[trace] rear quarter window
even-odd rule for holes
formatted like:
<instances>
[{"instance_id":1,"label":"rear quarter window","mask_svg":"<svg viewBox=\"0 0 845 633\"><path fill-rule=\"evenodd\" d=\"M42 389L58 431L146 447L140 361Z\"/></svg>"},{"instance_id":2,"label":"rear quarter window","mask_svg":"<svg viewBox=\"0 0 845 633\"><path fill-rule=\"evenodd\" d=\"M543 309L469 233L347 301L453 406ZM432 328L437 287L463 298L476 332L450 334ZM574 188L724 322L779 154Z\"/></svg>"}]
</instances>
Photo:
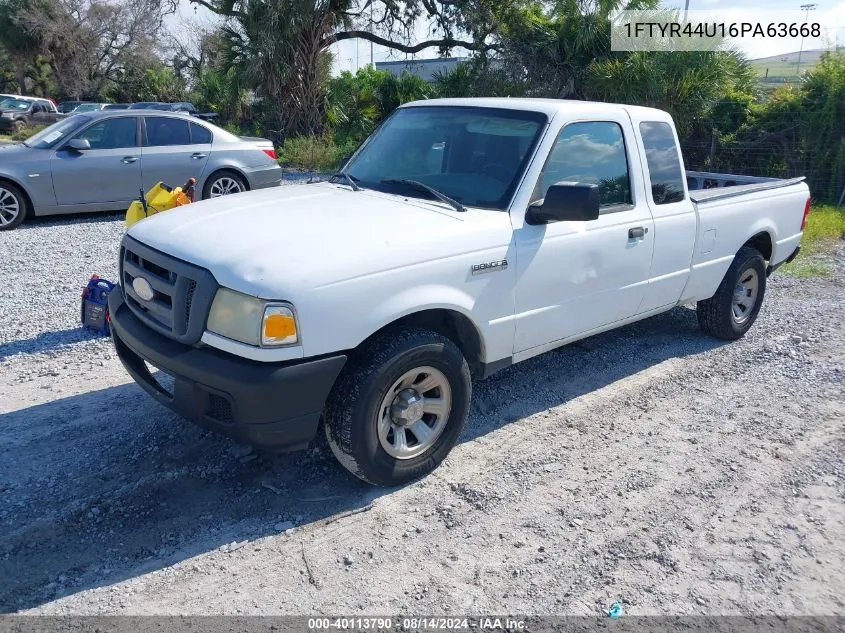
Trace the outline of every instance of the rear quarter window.
<instances>
[{"instance_id":1,"label":"rear quarter window","mask_svg":"<svg viewBox=\"0 0 845 633\"><path fill-rule=\"evenodd\" d=\"M669 204L684 200L684 189L683 185L684 173L672 129L666 122L653 122L643 121L639 125L648 166L653 201L657 205Z\"/></svg>"},{"instance_id":2,"label":"rear quarter window","mask_svg":"<svg viewBox=\"0 0 845 633\"><path fill-rule=\"evenodd\" d=\"M193 123L190 124L191 142L194 144L208 144L212 143L212 133L206 128L200 125Z\"/></svg>"}]
</instances>

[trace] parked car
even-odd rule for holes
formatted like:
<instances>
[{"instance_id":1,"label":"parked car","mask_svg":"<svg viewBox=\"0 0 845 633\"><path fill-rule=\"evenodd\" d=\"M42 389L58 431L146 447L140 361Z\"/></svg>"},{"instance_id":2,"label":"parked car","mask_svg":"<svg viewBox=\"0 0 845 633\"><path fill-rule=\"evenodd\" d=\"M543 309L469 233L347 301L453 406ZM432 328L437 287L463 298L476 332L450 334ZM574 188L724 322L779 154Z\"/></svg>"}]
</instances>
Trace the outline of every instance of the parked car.
<instances>
[{"instance_id":1,"label":"parked car","mask_svg":"<svg viewBox=\"0 0 845 633\"><path fill-rule=\"evenodd\" d=\"M279 185L282 171L273 157L273 145L265 139L242 139L222 129L180 113L125 111L93 112L67 117L19 144L0 147L0 229L15 228L26 216L126 209L133 199L159 181L178 186L194 176L197 180L197 193L206 198Z\"/></svg>"},{"instance_id":2,"label":"parked car","mask_svg":"<svg viewBox=\"0 0 845 633\"><path fill-rule=\"evenodd\" d=\"M107 104L103 103L86 102L80 104L68 114L78 114L86 112L90 112L103 110Z\"/></svg>"},{"instance_id":3,"label":"parked car","mask_svg":"<svg viewBox=\"0 0 845 633\"><path fill-rule=\"evenodd\" d=\"M129 108L134 110L139 109L152 109L165 111L168 110L167 104L160 102L138 102L130 104Z\"/></svg>"},{"instance_id":4,"label":"parked car","mask_svg":"<svg viewBox=\"0 0 845 633\"><path fill-rule=\"evenodd\" d=\"M119 110L124 110L129 108L131 104L125 103L121 103L119 104L104 104L103 111Z\"/></svg>"},{"instance_id":5,"label":"parked car","mask_svg":"<svg viewBox=\"0 0 845 633\"><path fill-rule=\"evenodd\" d=\"M0 102L0 131L19 131L29 126L50 124L55 122L63 116L57 110L55 105L50 100L38 98L8 98Z\"/></svg>"},{"instance_id":6,"label":"parked car","mask_svg":"<svg viewBox=\"0 0 845 633\"><path fill-rule=\"evenodd\" d=\"M745 184L742 176L715 176L739 185L689 193L673 120L667 113L654 109L602 103L521 99L449 99L410 103L397 109L352 157L334 181L207 201L139 222L122 239L119 288L109 296L114 347L130 375L157 400L203 426L272 451L305 447L323 419L328 443L341 464L366 482L396 486L433 470L457 441L469 411L473 380L567 343L696 301L700 328L719 339L736 340L752 326L762 305L768 274L796 256L811 203L803 178Z\"/></svg>"},{"instance_id":7,"label":"parked car","mask_svg":"<svg viewBox=\"0 0 845 633\"><path fill-rule=\"evenodd\" d=\"M188 102L165 103L161 102L140 102L131 104L130 109L150 109L175 112L184 112L192 115L207 121L212 121L219 115L213 112L205 113L200 113L192 103Z\"/></svg>"},{"instance_id":8,"label":"parked car","mask_svg":"<svg viewBox=\"0 0 845 633\"><path fill-rule=\"evenodd\" d=\"M86 102L78 101L63 101L58 104L57 107L58 112L65 114L67 114L74 110L76 107Z\"/></svg>"}]
</instances>

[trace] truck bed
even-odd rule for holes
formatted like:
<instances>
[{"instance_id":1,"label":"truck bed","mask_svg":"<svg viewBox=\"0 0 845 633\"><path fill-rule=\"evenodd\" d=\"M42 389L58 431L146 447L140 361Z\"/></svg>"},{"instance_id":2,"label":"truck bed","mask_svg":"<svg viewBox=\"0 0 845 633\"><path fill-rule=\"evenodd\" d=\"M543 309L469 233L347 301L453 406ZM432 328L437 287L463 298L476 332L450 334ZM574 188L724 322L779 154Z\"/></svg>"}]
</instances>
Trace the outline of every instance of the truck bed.
<instances>
[{"instance_id":1,"label":"truck bed","mask_svg":"<svg viewBox=\"0 0 845 633\"><path fill-rule=\"evenodd\" d=\"M805 181L804 177L784 179L755 177L707 172L701 172L687 171L687 181L691 199L698 204L756 192L787 187Z\"/></svg>"}]
</instances>

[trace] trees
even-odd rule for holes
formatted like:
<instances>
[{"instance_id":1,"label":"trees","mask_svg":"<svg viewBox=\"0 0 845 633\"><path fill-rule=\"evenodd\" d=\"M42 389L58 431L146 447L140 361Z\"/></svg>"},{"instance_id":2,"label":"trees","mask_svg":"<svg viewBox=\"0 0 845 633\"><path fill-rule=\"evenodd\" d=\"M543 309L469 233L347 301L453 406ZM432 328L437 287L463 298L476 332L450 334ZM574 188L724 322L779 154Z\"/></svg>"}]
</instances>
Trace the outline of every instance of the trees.
<instances>
[{"instance_id":1,"label":"trees","mask_svg":"<svg viewBox=\"0 0 845 633\"><path fill-rule=\"evenodd\" d=\"M41 42L35 33L30 32L25 26L23 20L30 5L30 0L3 0L0 4L0 44L11 67L10 71L14 74L17 84L17 92L26 93L26 79L33 69L33 62L42 50Z\"/></svg>"},{"instance_id":2,"label":"trees","mask_svg":"<svg viewBox=\"0 0 845 633\"><path fill-rule=\"evenodd\" d=\"M408 54L434 48L443 53L457 46L479 51L492 46L493 34L500 23L504 8L516 0L316 0L193 0L227 19L224 29L228 62L235 66L248 87L254 88L270 103L275 119L272 123L280 125L290 135L319 133L324 125L326 107L325 96L328 77L325 66L325 52L334 43L348 39L361 38ZM429 22L431 38L412 44L415 25L420 19Z\"/></svg>"},{"instance_id":3,"label":"trees","mask_svg":"<svg viewBox=\"0 0 845 633\"><path fill-rule=\"evenodd\" d=\"M48 64L51 80L60 94L72 98L100 98L115 87L137 78L139 68L144 72L161 64L156 51L157 39L162 30L163 16L175 8L175 0L1 0L0 5L0 45L15 65L21 92L27 92L27 77L33 84L39 84L39 64Z\"/></svg>"},{"instance_id":4,"label":"trees","mask_svg":"<svg viewBox=\"0 0 845 633\"><path fill-rule=\"evenodd\" d=\"M327 122L335 131L338 144L343 145L350 140L358 142L371 132L379 122L401 104L433 96L435 88L420 78L407 72L398 77L387 71L378 71L368 66L359 70L356 74L346 71L329 82L327 90Z\"/></svg>"}]
</instances>

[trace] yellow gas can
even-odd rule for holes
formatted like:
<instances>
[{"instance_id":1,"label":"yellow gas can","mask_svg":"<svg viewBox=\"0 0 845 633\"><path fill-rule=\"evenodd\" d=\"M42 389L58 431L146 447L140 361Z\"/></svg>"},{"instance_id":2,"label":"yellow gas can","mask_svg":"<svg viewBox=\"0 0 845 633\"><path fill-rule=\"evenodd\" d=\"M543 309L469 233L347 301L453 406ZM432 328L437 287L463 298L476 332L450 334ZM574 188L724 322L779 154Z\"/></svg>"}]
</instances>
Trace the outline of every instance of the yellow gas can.
<instances>
[{"instance_id":1,"label":"yellow gas can","mask_svg":"<svg viewBox=\"0 0 845 633\"><path fill-rule=\"evenodd\" d=\"M143 199L135 200L128 209L125 220L126 228L130 227L139 221L157 213L169 210L175 207L190 204L193 200L193 189L197 180L190 178L184 187L178 187L172 188L161 182L156 183L145 195Z\"/></svg>"}]
</instances>

